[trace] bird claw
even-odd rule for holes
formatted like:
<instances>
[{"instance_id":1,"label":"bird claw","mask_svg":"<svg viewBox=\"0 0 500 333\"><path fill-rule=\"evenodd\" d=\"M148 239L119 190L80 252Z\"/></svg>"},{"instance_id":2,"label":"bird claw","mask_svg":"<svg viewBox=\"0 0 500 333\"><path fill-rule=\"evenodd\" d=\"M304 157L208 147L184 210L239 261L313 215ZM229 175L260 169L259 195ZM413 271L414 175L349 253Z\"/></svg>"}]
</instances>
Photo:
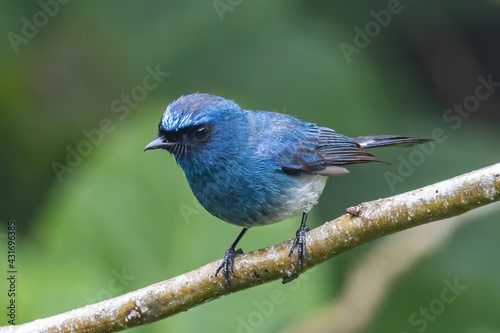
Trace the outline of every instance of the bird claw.
<instances>
[{"instance_id":1,"label":"bird claw","mask_svg":"<svg viewBox=\"0 0 500 333\"><path fill-rule=\"evenodd\" d=\"M234 274L234 259L239 255L243 254L243 250L241 248L237 250L236 250L232 247L230 247L226 252L221 264L217 269L215 273L215 277L221 270L222 269L223 270L225 279L225 283L228 290L232 289L229 277L229 274L236 278L238 277Z\"/></svg>"},{"instance_id":2,"label":"bird claw","mask_svg":"<svg viewBox=\"0 0 500 333\"><path fill-rule=\"evenodd\" d=\"M306 225L304 225L299 228L296 233L296 237L292 246L290 250L289 255L290 257L296 247L298 251L298 262L299 268L301 271L302 267L302 263L303 259L306 259L306 232L310 231L310 228Z\"/></svg>"}]
</instances>

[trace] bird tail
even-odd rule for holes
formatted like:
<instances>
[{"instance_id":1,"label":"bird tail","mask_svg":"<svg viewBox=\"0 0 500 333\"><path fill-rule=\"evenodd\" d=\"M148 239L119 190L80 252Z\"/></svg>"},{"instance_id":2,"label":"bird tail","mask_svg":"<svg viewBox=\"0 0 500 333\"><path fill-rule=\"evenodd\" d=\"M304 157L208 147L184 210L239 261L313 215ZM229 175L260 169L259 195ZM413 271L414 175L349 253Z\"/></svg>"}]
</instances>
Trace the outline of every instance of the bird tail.
<instances>
[{"instance_id":1,"label":"bird tail","mask_svg":"<svg viewBox=\"0 0 500 333\"><path fill-rule=\"evenodd\" d=\"M363 148L370 148L386 146L397 145L412 146L416 144L421 144L426 142L435 141L431 139L416 138L414 137L407 137L395 135L378 135L374 136L361 136L352 139Z\"/></svg>"}]
</instances>

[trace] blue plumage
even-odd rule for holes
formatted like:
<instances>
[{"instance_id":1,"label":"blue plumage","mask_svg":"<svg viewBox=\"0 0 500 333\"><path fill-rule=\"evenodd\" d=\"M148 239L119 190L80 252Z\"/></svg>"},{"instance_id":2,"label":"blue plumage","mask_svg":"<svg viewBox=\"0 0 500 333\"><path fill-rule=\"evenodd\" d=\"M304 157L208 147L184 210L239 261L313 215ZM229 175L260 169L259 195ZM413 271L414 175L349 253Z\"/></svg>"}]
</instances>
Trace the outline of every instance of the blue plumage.
<instances>
[{"instance_id":1,"label":"blue plumage","mask_svg":"<svg viewBox=\"0 0 500 333\"><path fill-rule=\"evenodd\" d=\"M181 97L169 105L164 113L159 125L157 138L147 146L145 150L161 148L170 151L184 171L192 191L202 206L213 215L229 223L244 227L243 231L226 253L223 263L217 272L223 267L228 288L230 288L229 273L233 274L232 265L234 259L240 252L235 250L236 244L248 228L277 222L300 213L305 214L292 250L298 246L300 267L305 256L305 238L307 214L316 203L326 183L326 176L348 174L343 165L376 161L377 159L363 148L404 143L420 143L428 140L396 136L381 136L350 138L327 128L303 121L287 115L265 111L245 110L232 101L216 96L198 93Z\"/></svg>"}]
</instances>

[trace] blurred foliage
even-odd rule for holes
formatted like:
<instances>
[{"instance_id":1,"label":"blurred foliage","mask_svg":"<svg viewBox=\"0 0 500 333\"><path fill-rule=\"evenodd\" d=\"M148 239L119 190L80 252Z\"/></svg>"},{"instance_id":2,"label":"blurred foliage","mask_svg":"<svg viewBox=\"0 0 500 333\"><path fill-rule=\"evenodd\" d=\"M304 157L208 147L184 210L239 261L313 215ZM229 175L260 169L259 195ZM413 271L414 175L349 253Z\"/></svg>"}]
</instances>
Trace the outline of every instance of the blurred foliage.
<instances>
[{"instance_id":1,"label":"blurred foliage","mask_svg":"<svg viewBox=\"0 0 500 333\"><path fill-rule=\"evenodd\" d=\"M379 11L387 8L394 1L227 1L147 2L125 1L50 3L53 14L26 42L13 47L9 34L22 35L23 25L43 10L39 2L4 1L0 29L4 36L0 53L0 143L3 159L0 168L2 226L14 218L18 226L18 293L17 324L48 316L111 297L175 276L221 257L240 230L211 217L195 200L180 169L166 152L143 153L143 148L156 133L157 124L166 105L179 96L199 91L224 96L246 108L278 111L332 128L346 135L399 134L430 137L433 130L442 127L448 138L403 182L388 187L385 171L397 172L401 157L407 159L413 149L385 148L373 152L394 165L375 164L352 167L350 176L331 179L310 219L311 227L339 216L349 205L399 193L498 162L499 93L495 91L454 130L444 117L446 111L475 93L479 76L500 82L499 1L470 1L400 2L402 10L347 62L339 44L354 44L355 26L363 30ZM408 316L440 295L444 280L457 277L469 288L424 330L428 332L498 332L500 323L496 310L499 306L498 213L459 228L445 244L402 275L393 286L366 332L415 332L421 327L409 325ZM276 282L229 296L132 332L196 331L225 332L277 332L335 302L352 267L374 244L370 244L338 257L287 286ZM245 252L292 238L299 223L299 219L249 231L241 244ZM78 150L88 138L83 133L98 130L105 118L113 128L102 136L70 171L57 176L52 163L66 164L68 148ZM170 73L138 103L127 106L122 97L141 87L148 67ZM262 311L277 289L283 292L280 303ZM2 227L0 243L4 244L6 227ZM231 10L217 13L221 3ZM126 110L115 112L114 101ZM1 284L2 301L8 287ZM7 323L2 314L0 324Z\"/></svg>"}]
</instances>

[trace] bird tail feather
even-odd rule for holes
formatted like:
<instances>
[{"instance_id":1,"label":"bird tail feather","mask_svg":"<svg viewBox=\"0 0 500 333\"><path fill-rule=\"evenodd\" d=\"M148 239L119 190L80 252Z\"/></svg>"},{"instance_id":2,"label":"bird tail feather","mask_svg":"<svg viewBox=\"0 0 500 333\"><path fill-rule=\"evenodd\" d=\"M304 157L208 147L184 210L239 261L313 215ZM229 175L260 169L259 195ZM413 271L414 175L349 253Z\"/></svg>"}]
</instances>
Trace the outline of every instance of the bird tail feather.
<instances>
[{"instance_id":1,"label":"bird tail feather","mask_svg":"<svg viewBox=\"0 0 500 333\"><path fill-rule=\"evenodd\" d=\"M378 135L374 136L361 136L352 139L363 148L372 148L386 146L397 145L412 146L416 144L421 144L426 142L435 141L431 139L426 139L413 137L409 137L394 135Z\"/></svg>"}]
</instances>

